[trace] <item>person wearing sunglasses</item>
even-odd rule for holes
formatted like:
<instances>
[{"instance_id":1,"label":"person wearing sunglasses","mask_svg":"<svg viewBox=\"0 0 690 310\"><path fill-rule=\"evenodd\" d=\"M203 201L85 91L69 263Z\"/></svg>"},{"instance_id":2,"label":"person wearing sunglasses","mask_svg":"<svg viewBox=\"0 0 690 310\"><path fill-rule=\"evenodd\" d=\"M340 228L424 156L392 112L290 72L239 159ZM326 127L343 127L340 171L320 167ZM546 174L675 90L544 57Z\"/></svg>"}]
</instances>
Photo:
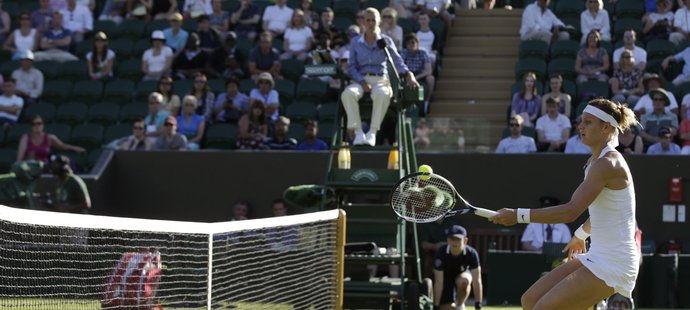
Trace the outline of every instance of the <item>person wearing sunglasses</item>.
<instances>
[{"instance_id":1,"label":"person wearing sunglasses","mask_svg":"<svg viewBox=\"0 0 690 310\"><path fill-rule=\"evenodd\" d=\"M644 129L640 133L646 147L647 147L660 141L659 134L659 130L663 127L668 128L672 137L676 135L678 131L679 125L677 114L666 111L666 106L670 105L667 93L664 89L659 88L650 90L650 96L652 100L653 109L650 113L642 115L640 123Z\"/></svg>"},{"instance_id":2,"label":"person wearing sunglasses","mask_svg":"<svg viewBox=\"0 0 690 310\"><path fill-rule=\"evenodd\" d=\"M522 135L523 119L521 115L515 115L510 118L509 123L510 135L500 141L496 150L496 153L532 153L536 152L536 144L533 138L528 136Z\"/></svg>"},{"instance_id":3,"label":"person wearing sunglasses","mask_svg":"<svg viewBox=\"0 0 690 310\"><path fill-rule=\"evenodd\" d=\"M44 120L40 115L36 115L31 118L31 131L21 136L20 142L19 142L16 161L29 160L37 160L48 164L50 155L55 149L63 151L70 151L78 153L84 153L85 149L81 147L65 143L62 142L58 137L53 134L47 133L44 130Z\"/></svg>"},{"instance_id":4,"label":"person wearing sunglasses","mask_svg":"<svg viewBox=\"0 0 690 310\"><path fill-rule=\"evenodd\" d=\"M119 149L124 150L142 151L146 151L151 150L152 146L150 140L146 138L146 124L144 119L140 118L135 120L132 126L132 135L126 138L126 140L120 145Z\"/></svg>"},{"instance_id":5,"label":"person wearing sunglasses","mask_svg":"<svg viewBox=\"0 0 690 310\"><path fill-rule=\"evenodd\" d=\"M172 116L168 116L165 121L163 126L161 135L159 136L154 144L154 149L163 151L178 150L187 150L187 140L185 136L177 132L177 122L176 118Z\"/></svg>"}]
</instances>

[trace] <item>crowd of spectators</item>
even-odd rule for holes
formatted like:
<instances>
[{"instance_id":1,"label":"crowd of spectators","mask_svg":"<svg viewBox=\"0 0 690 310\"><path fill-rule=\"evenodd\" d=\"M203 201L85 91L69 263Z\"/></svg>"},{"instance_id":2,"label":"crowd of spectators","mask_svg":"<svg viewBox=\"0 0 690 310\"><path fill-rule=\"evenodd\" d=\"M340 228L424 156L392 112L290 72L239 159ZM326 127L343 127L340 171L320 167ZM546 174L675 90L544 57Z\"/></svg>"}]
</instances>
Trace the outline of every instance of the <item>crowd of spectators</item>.
<instances>
[{"instance_id":1,"label":"crowd of spectators","mask_svg":"<svg viewBox=\"0 0 690 310\"><path fill-rule=\"evenodd\" d=\"M642 125L619 135L619 150L626 153L671 154L690 154L690 42L688 34L690 29L687 19L689 1L654 0L632 1L592 0L570 2L559 1L555 6L548 0L538 0L526 6L522 17L521 36L521 61L516 65L521 79L514 85L509 124L497 152L509 152L522 153L531 152L535 149L527 146L525 136L535 139L536 151L576 153L587 153L586 147L582 146L576 129L582 109L590 98L603 97L633 107ZM546 42L541 49L535 44L535 40ZM522 127L520 133L514 130L517 124ZM514 116L520 116L522 120L517 122Z\"/></svg>"}]
</instances>

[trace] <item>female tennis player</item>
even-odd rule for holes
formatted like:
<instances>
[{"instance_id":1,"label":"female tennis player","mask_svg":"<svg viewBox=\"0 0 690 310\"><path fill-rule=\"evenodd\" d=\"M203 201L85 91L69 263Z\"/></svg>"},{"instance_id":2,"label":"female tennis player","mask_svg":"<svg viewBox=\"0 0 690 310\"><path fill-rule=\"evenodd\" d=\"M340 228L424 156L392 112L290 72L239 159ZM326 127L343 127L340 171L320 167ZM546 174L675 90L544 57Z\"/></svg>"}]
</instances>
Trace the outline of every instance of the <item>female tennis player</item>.
<instances>
[{"instance_id":1,"label":"female tennis player","mask_svg":"<svg viewBox=\"0 0 690 310\"><path fill-rule=\"evenodd\" d=\"M635 241L635 197L633 180L625 158L614 149L618 143L617 133L637 124L633 111L626 106L604 99L593 99L584 109L578 130L583 143L591 148L592 154L585 167L585 177L568 203L543 209L502 209L489 220L496 224L511 225L518 223L561 223L574 221L588 208L590 218L575 232L575 236L564 249L572 259L541 278L524 293L521 300L523 309L585 309L615 293L630 297L637 277L640 258ZM591 234L591 248L586 253L585 240Z\"/></svg>"}]
</instances>

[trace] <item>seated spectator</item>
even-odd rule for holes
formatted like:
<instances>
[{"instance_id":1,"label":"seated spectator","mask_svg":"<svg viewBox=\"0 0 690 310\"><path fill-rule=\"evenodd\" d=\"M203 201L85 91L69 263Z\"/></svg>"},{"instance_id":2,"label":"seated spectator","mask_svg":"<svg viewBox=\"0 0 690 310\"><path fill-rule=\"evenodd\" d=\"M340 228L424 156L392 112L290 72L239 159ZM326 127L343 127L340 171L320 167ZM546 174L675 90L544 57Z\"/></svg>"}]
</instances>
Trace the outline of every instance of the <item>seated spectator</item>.
<instances>
[{"instance_id":1,"label":"seated spectator","mask_svg":"<svg viewBox=\"0 0 690 310\"><path fill-rule=\"evenodd\" d=\"M206 67L206 71L212 76L225 79L235 78L239 78L241 79L247 77L249 70L247 66L247 56L236 47L236 41L237 37L235 33L231 31L225 36L224 45L216 49L210 54Z\"/></svg>"},{"instance_id":2,"label":"seated spectator","mask_svg":"<svg viewBox=\"0 0 690 310\"><path fill-rule=\"evenodd\" d=\"M553 38L560 40L568 40L570 37L568 32L564 31L565 24L548 8L548 4L549 0L538 0L533 3L526 6L523 12L521 20L520 34L521 40L525 41L526 40L536 39L544 41L548 44L550 44Z\"/></svg>"},{"instance_id":3,"label":"seated spectator","mask_svg":"<svg viewBox=\"0 0 690 310\"><path fill-rule=\"evenodd\" d=\"M289 24L292 19L293 13L293 9L289 8L286 4L288 0L276 0L274 5L267 6L264 11L263 15L261 19L263 22L263 28L265 31L269 31L273 34L277 36L281 36L287 29Z\"/></svg>"},{"instance_id":4,"label":"seated spectator","mask_svg":"<svg viewBox=\"0 0 690 310\"><path fill-rule=\"evenodd\" d=\"M347 61L349 58L351 46L351 42L360 34L360 28L356 25L351 25L346 32L344 42L343 40L344 45L339 48L337 52L340 56L340 61L345 60L344 64L345 70L342 71L347 73Z\"/></svg>"},{"instance_id":5,"label":"seated spectator","mask_svg":"<svg viewBox=\"0 0 690 310\"><path fill-rule=\"evenodd\" d=\"M105 20L109 20L119 24L125 19L123 18L132 12L127 10L129 0L106 0L104 6L98 19L102 21Z\"/></svg>"},{"instance_id":6,"label":"seated spectator","mask_svg":"<svg viewBox=\"0 0 690 310\"><path fill-rule=\"evenodd\" d=\"M388 7L383 9L381 13L382 19L380 27L382 33L387 35L393 39L394 44L397 50L401 51L403 48L403 31L401 27L397 24L397 11L390 7Z\"/></svg>"},{"instance_id":7,"label":"seated spectator","mask_svg":"<svg viewBox=\"0 0 690 310\"><path fill-rule=\"evenodd\" d=\"M21 51L34 51L38 49L40 36L39 31L31 26L29 12L23 11L19 15L19 28L12 31L3 46L3 50L10 52L13 60L17 60Z\"/></svg>"},{"instance_id":8,"label":"seated spectator","mask_svg":"<svg viewBox=\"0 0 690 310\"><path fill-rule=\"evenodd\" d=\"M364 9L360 9L356 14L356 24L359 28L361 32L365 32L364 31L366 27L365 16L365 11Z\"/></svg>"},{"instance_id":9,"label":"seated spectator","mask_svg":"<svg viewBox=\"0 0 690 310\"><path fill-rule=\"evenodd\" d=\"M249 96L251 100L256 100L264 104L268 120L272 122L277 120L279 115L279 109L280 105L278 92L274 89L275 83L270 73L264 72L259 75L257 82L258 88L252 89Z\"/></svg>"},{"instance_id":10,"label":"seated spectator","mask_svg":"<svg viewBox=\"0 0 690 310\"><path fill-rule=\"evenodd\" d=\"M401 51L401 56L410 71L412 71L419 83L425 86L424 91L425 95L423 108L420 114L425 115L429 113L430 103L434 91L435 83L435 79L430 59L426 51L422 49L420 49L419 40L414 33L408 33L405 38L405 43L406 49Z\"/></svg>"},{"instance_id":11,"label":"seated spectator","mask_svg":"<svg viewBox=\"0 0 690 310\"><path fill-rule=\"evenodd\" d=\"M688 6L677 9L674 15L673 24L674 32L669 35L669 41L676 45L676 46L680 46L682 42L686 41L690 32L690 19L686 18L690 15L690 11Z\"/></svg>"},{"instance_id":12,"label":"seated spectator","mask_svg":"<svg viewBox=\"0 0 690 310\"><path fill-rule=\"evenodd\" d=\"M625 50L632 50L635 61L635 66L641 70L645 71L647 60L647 54L645 50L635 44L636 38L636 32L631 29L625 31L623 36L623 40L624 44L613 52L613 57L614 69L618 68L622 52Z\"/></svg>"},{"instance_id":13,"label":"seated spectator","mask_svg":"<svg viewBox=\"0 0 690 310\"><path fill-rule=\"evenodd\" d=\"M275 150L293 150L297 148L298 143L296 139L288 137L287 135L290 124L290 119L284 116L279 116L274 125L273 136L268 138L265 143L268 149Z\"/></svg>"},{"instance_id":14,"label":"seated spectator","mask_svg":"<svg viewBox=\"0 0 690 310\"><path fill-rule=\"evenodd\" d=\"M157 139L154 145L154 150L161 150L165 151L172 150L187 150L187 140L185 136L177 132L177 121L175 117L171 116L167 116L166 118L160 135Z\"/></svg>"},{"instance_id":15,"label":"seated spectator","mask_svg":"<svg viewBox=\"0 0 690 310\"><path fill-rule=\"evenodd\" d=\"M205 53L210 54L216 49L220 47L221 40L218 32L210 27L209 19L209 15L201 15L197 20L197 30L196 34L199 36L199 46Z\"/></svg>"},{"instance_id":16,"label":"seated spectator","mask_svg":"<svg viewBox=\"0 0 690 310\"><path fill-rule=\"evenodd\" d=\"M609 78L606 73L610 67L608 54L605 49L600 47L601 42L600 35L597 31L592 31L587 36L587 44L581 49L580 49L576 57L575 70L578 74L576 79L577 83L582 83L589 80L598 80L604 82L608 82Z\"/></svg>"},{"instance_id":17,"label":"seated spectator","mask_svg":"<svg viewBox=\"0 0 690 310\"><path fill-rule=\"evenodd\" d=\"M178 4L176 0L154 0L150 1L146 1L140 2L138 4L134 1L128 1L129 6L128 11L132 12L132 17L137 18L142 16L146 19L163 20L167 20L171 18L174 14L178 12ZM139 9L139 13L135 12Z\"/></svg>"},{"instance_id":18,"label":"seated spectator","mask_svg":"<svg viewBox=\"0 0 690 310\"><path fill-rule=\"evenodd\" d=\"M650 146L649 147L646 154L665 155L680 155L681 151L680 146L675 143L671 141L672 137L671 130L666 127L661 127L658 132L659 139L658 142Z\"/></svg>"},{"instance_id":19,"label":"seated spectator","mask_svg":"<svg viewBox=\"0 0 690 310\"><path fill-rule=\"evenodd\" d=\"M312 6L312 0L300 0L300 8L304 13L305 25L314 31L320 20L320 14L314 10Z\"/></svg>"},{"instance_id":20,"label":"seated spectator","mask_svg":"<svg viewBox=\"0 0 690 310\"><path fill-rule=\"evenodd\" d=\"M648 43L654 40L668 40L672 29L674 19L674 15L672 11L668 11L667 7L671 5L667 0L656 0L656 11L646 15L643 19L644 26L643 30L644 36L644 41Z\"/></svg>"},{"instance_id":21,"label":"seated spectator","mask_svg":"<svg viewBox=\"0 0 690 310\"><path fill-rule=\"evenodd\" d=\"M666 91L662 89L654 89L649 92L653 102L653 109L651 113L642 115L640 122L644 129L644 130L640 132L646 147L660 141L659 136L659 131L662 126L668 128L674 137L677 132L679 125L677 114L665 111L665 106L669 106L669 99Z\"/></svg>"},{"instance_id":22,"label":"seated spectator","mask_svg":"<svg viewBox=\"0 0 690 310\"><path fill-rule=\"evenodd\" d=\"M643 73L639 68L635 66L635 59L631 50L625 50L621 55L620 67L614 70L613 76L609 81L613 95L612 100L621 103L626 103L630 106L634 106L642 95L644 94Z\"/></svg>"},{"instance_id":23,"label":"seated spectator","mask_svg":"<svg viewBox=\"0 0 690 310\"><path fill-rule=\"evenodd\" d=\"M158 82L157 91L162 95L163 99L161 102L161 108L169 113L169 115L178 116L181 104L179 96L174 92L173 85L173 79L169 76L165 74Z\"/></svg>"},{"instance_id":24,"label":"seated spectator","mask_svg":"<svg viewBox=\"0 0 690 310\"><path fill-rule=\"evenodd\" d=\"M93 12L87 7L77 3L77 0L67 0L67 4L66 9L62 10L63 16L69 16L68 20L65 22L64 27L70 31L72 36L73 42L78 43L84 40L84 39L93 29Z\"/></svg>"},{"instance_id":25,"label":"seated spectator","mask_svg":"<svg viewBox=\"0 0 690 310\"><path fill-rule=\"evenodd\" d=\"M22 97L25 103L28 105L38 102L43 90L44 82L44 77L41 71L35 68L33 63L34 57L33 53L29 50L27 50L20 53L20 67L12 72L12 77L16 82L16 94Z\"/></svg>"},{"instance_id":26,"label":"seated spectator","mask_svg":"<svg viewBox=\"0 0 690 310\"><path fill-rule=\"evenodd\" d=\"M232 216L231 221L247 220L249 217L250 209L250 205L248 202L240 200L235 202L232 207Z\"/></svg>"},{"instance_id":27,"label":"seated spectator","mask_svg":"<svg viewBox=\"0 0 690 310\"><path fill-rule=\"evenodd\" d=\"M329 63L334 64L341 58L339 54L336 50L331 49L330 34L323 32L319 33L317 38L318 40L315 48L311 54L311 62L314 64L325 64ZM343 79L336 76L324 75L315 77L328 84L326 95L322 98L322 102L336 101L342 88ZM347 72L346 65L344 72Z\"/></svg>"},{"instance_id":28,"label":"seated spectator","mask_svg":"<svg viewBox=\"0 0 690 310\"><path fill-rule=\"evenodd\" d=\"M222 10L222 0L211 0L212 8L212 12L209 16L209 24L211 28L220 34L225 34L230 28L230 13L226 11ZM249 40L253 41L253 37ZM258 18L257 21L258 24Z\"/></svg>"},{"instance_id":29,"label":"seated spectator","mask_svg":"<svg viewBox=\"0 0 690 310\"><path fill-rule=\"evenodd\" d=\"M197 105L196 112L198 115L203 116L205 120L210 120L210 119L215 101L215 94L211 90L207 78L204 74L198 73L193 76L194 82L190 94L195 97L197 101Z\"/></svg>"},{"instance_id":30,"label":"seated spectator","mask_svg":"<svg viewBox=\"0 0 690 310\"><path fill-rule=\"evenodd\" d=\"M338 50L342 47L347 44L347 39L344 32L334 25L333 26L334 12L330 7L327 7L322 11L319 22L312 26L315 38L320 38L322 34L328 34L331 44L334 49ZM340 56L342 54L339 52Z\"/></svg>"},{"instance_id":31,"label":"seated spectator","mask_svg":"<svg viewBox=\"0 0 690 310\"><path fill-rule=\"evenodd\" d=\"M11 17L7 11L1 8L1 2L0 4L0 42L4 42L6 39L12 28L11 21Z\"/></svg>"},{"instance_id":32,"label":"seated spectator","mask_svg":"<svg viewBox=\"0 0 690 310\"><path fill-rule=\"evenodd\" d=\"M417 20L419 27L418 31L416 33L420 43L420 49L425 50L430 58L432 68L435 68L435 65L438 52L438 41L436 40L434 32L430 29L430 19L429 15L425 14L420 14Z\"/></svg>"},{"instance_id":33,"label":"seated spectator","mask_svg":"<svg viewBox=\"0 0 690 310\"><path fill-rule=\"evenodd\" d=\"M287 214L287 208L286 204L284 200L280 198L276 198L278 199L273 200L271 207L273 217L286 216Z\"/></svg>"},{"instance_id":34,"label":"seated spectator","mask_svg":"<svg viewBox=\"0 0 690 310\"><path fill-rule=\"evenodd\" d=\"M108 38L104 32L98 32L94 35L92 51L86 54L87 65L89 78L93 80L101 80L106 81L113 78L113 66L116 56L114 51L108 48Z\"/></svg>"},{"instance_id":35,"label":"seated spectator","mask_svg":"<svg viewBox=\"0 0 690 310\"><path fill-rule=\"evenodd\" d=\"M245 37L253 42L260 28L261 9L251 0L240 0L240 6L230 16L230 25L237 35L241 37Z\"/></svg>"},{"instance_id":36,"label":"seated spectator","mask_svg":"<svg viewBox=\"0 0 690 310\"><path fill-rule=\"evenodd\" d=\"M502 139L499 143L495 153L532 153L536 152L536 146L534 138L522 135L522 130L523 118L519 115L515 115L510 118L509 124L510 130L510 136Z\"/></svg>"},{"instance_id":37,"label":"seated spectator","mask_svg":"<svg viewBox=\"0 0 690 310\"><path fill-rule=\"evenodd\" d=\"M426 125L426 118L420 118L415 129L414 136L414 142L417 147L422 148L427 148L431 144L430 137L431 130Z\"/></svg>"},{"instance_id":38,"label":"seated spectator","mask_svg":"<svg viewBox=\"0 0 690 310\"><path fill-rule=\"evenodd\" d=\"M142 70L144 74L143 80L159 80L164 75L168 74L172 65L174 54L172 48L164 45L165 37L162 31L157 30L152 32L151 38L152 46L143 53L142 58Z\"/></svg>"},{"instance_id":39,"label":"seated spectator","mask_svg":"<svg viewBox=\"0 0 690 310\"><path fill-rule=\"evenodd\" d=\"M222 93L218 95L214 104L214 109L213 113L215 121L222 122L237 123L242 115L247 113L249 110L249 97L239 91L239 80L235 78L231 78L226 81L226 92Z\"/></svg>"},{"instance_id":40,"label":"seated spectator","mask_svg":"<svg viewBox=\"0 0 690 310\"><path fill-rule=\"evenodd\" d=\"M663 88L664 83L659 75L650 73L646 73L643 78L643 85L647 93L639 99L634 108L634 111L639 115L650 113L653 109L651 96L649 90ZM673 93L666 92L667 96L670 102L670 104L665 108L667 112L678 113L678 104Z\"/></svg>"},{"instance_id":41,"label":"seated spectator","mask_svg":"<svg viewBox=\"0 0 690 310\"><path fill-rule=\"evenodd\" d=\"M587 146L582 143L581 136L576 128L581 124L582 117L580 116L576 118L574 125L575 132L571 136L566 143L564 153L567 154L591 154L591 149Z\"/></svg>"},{"instance_id":42,"label":"seated spectator","mask_svg":"<svg viewBox=\"0 0 690 310\"><path fill-rule=\"evenodd\" d=\"M249 72L253 80L257 80L260 74L264 73L268 73L277 78L282 79L280 72L281 69L280 56L279 52L272 46L273 35L269 32L263 32L260 36L258 46L253 48L250 53L249 60ZM285 0L278 0L283 1Z\"/></svg>"},{"instance_id":43,"label":"seated spectator","mask_svg":"<svg viewBox=\"0 0 690 310\"><path fill-rule=\"evenodd\" d=\"M317 138L318 130L318 123L313 120L307 120L305 123L305 140L300 143L297 147L297 150L308 151L313 151L328 150L328 145L321 139Z\"/></svg>"},{"instance_id":44,"label":"seated spectator","mask_svg":"<svg viewBox=\"0 0 690 310\"><path fill-rule=\"evenodd\" d=\"M545 242L558 243L569 243L572 237L569 227L565 224L561 223L555 224L529 223L526 227L521 238L522 249L526 251L541 251ZM560 202L557 198L546 196L540 198L541 205L543 208L555 206L560 204Z\"/></svg>"},{"instance_id":45,"label":"seated spectator","mask_svg":"<svg viewBox=\"0 0 690 310\"><path fill-rule=\"evenodd\" d=\"M392 0L389 6L393 7L397 11L397 15L401 18L413 18L414 14L417 10L417 5L416 1L412 0Z\"/></svg>"},{"instance_id":46,"label":"seated spectator","mask_svg":"<svg viewBox=\"0 0 690 310\"><path fill-rule=\"evenodd\" d=\"M38 0L39 7L31 13L31 26L36 29L40 34L47 30L51 27L51 22L53 14L53 10L50 5L50 0Z\"/></svg>"},{"instance_id":47,"label":"seated spectator","mask_svg":"<svg viewBox=\"0 0 690 310\"><path fill-rule=\"evenodd\" d=\"M176 54L180 53L185 46L187 42L189 34L186 30L182 29L182 25L183 17L180 13L174 13L170 18L170 27L163 30L163 32L165 39L165 44L172 48L175 53Z\"/></svg>"},{"instance_id":48,"label":"seated spectator","mask_svg":"<svg viewBox=\"0 0 690 310\"><path fill-rule=\"evenodd\" d=\"M183 98L182 106L183 106L181 115L177 116L178 131L187 138L187 149L192 150L198 150L202 141L205 129L205 122L203 117L195 113L197 106L197 101L195 97L190 95L188 95Z\"/></svg>"},{"instance_id":49,"label":"seated spectator","mask_svg":"<svg viewBox=\"0 0 690 310\"><path fill-rule=\"evenodd\" d=\"M683 113L681 114L682 120L680 124L679 135L681 142L682 146L681 153L685 155L690 155L690 116L687 114L690 114L690 103L683 104Z\"/></svg>"},{"instance_id":50,"label":"seated spectator","mask_svg":"<svg viewBox=\"0 0 690 310\"><path fill-rule=\"evenodd\" d=\"M48 164L50 155L54 149L65 151L72 151L78 153L84 153L85 149L81 147L63 143L56 135L44 132L44 121L40 115L35 115L30 119L31 129L28 133L23 134L19 142L17 153L17 161L30 160L37 160Z\"/></svg>"},{"instance_id":51,"label":"seated spectator","mask_svg":"<svg viewBox=\"0 0 690 310\"><path fill-rule=\"evenodd\" d=\"M180 79L188 79L197 74L201 73L205 70L208 54L200 48L200 42L199 37L196 33L192 33L188 37L186 46L181 52L176 55L173 61L172 68L176 77Z\"/></svg>"},{"instance_id":52,"label":"seated spectator","mask_svg":"<svg viewBox=\"0 0 690 310\"><path fill-rule=\"evenodd\" d=\"M54 11L51 23L51 28L42 33L39 46L41 51L35 52L35 57L36 61L55 61L59 62L74 61L79 59L68 51L72 40L71 32L63 27L63 14L59 11Z\"/></svg>"},{"instance_id":53,"label":"seated spectator","mask_svg":"<svg viewBox=\"0 0 690 310\"><path fill-rule=\"evenodd\" d=\"M249 113L242 115L238 123L239 135L238 133L237 145L239 149L261 149L265 147L263 143L266 138L268 129L265 108L262 102L256 100L252 100L250 105L250 109Z\"/></svg>"},{"instance_id":54,"label":"seated spectator","mask_svg":"<svg viewBox=\"0 0 690 310\"><path fill-rule=\"evenodd\" d=\"M12 78L9 78L4 81L2 95L0 95L0 126L3 126L5 130L17 123L20 114L24 105L23 99L15 94L16 86L16 80Z\"/></svg>"},{"instance_id":55,"label":"seated spectator","mask_svg":"<svg viewBox=\"0 0 690 310\"><path fill-rule=\"evenodd\" d=\"M603 41L611 41L611 31L608 11L603 8L603 0L587 0L587 8L581 13L580 20L580 27L582 35L581 45L585 45L588 34L593 30L595 30L599 32Z\"/></svg>"},{"instance_id":56,"label":"seated spectator","mask_svg":"<svg viewBox=\"0 0 690 310\"><path fill-rule=\"evenodd\" d=\"M312 48L312 41L314 37L310 27L305 24L304 13L301 9L294 10L292 19L288 27L284 33L284 52L281 56L281 59L287 59L294 58L303 62L307 59L308 55Z\"/></svg>"},{"instance_id":57,"label":"seated spectator","mask_svg":"<svg viewBox=\"0 0 690 310\"><path fill-rule=\"evenodd\" d=\"M570 136L571 124L569 118L558 112L558 104L553 99L549 98L547 101L547 113L538 119L536 125L538 149L540 151L555 152L562 152L566 143Z\"/></svg>"},{"instance_id":58,"label":"seated spectator","mask_svg":"<svg viewBox=\"0 0 690 310\"><path fill-rule=\"evenodd\" d=\"M146 135L150 137L155 137L160 136L164 122L169 115L168 111L161 108L161 104L163 97L160 93L152 92L148 98L148 114L145 118L146 128Z\"/></svg>"},{"instance_id":59,"label":"seated spectator","mask_svg":"<svg viewBox=\"0 0 690 310\"><path fill-rule=\"evenodd\" d=\"M550 92L543 95L541 99L541 115L546 114L546 99L551 98L558 103L559 108L559 112L569 117L571 116L571 97L568 93L563 93L563 77L559 74L552 74L549 79Z\"/></svg>"},{"instance_id":60,"label":"seated spectator","mask_svg":"<svg viewBox=\"0 0 690 310\"><path fill-rule=\"evenodd\" d=\"M186 16L195 19L203 15L210 15L213 11L211 3L211 0L185 0L182 9L182 13Z\"/></svg>"},{"instance_id":61,"label":"seated spectator","mask_svg":"<svg viewBox=\"0 0 690 310\"><path fill-rule=\"evenodd\" d=\"M643 141L640 135L634 132L630 129L626 129L626 130L618 134L618 140L619 144L615 149L622 154L643 154L644 145Z\"/></svg>"},{"instance_id":62,"label":"seated spectator","mask_svg":"<svg viewBox=\"0 0 690 310\"><path fill-rule=\"evenodd\" d=\"M150 140L146 136L145 132L146 126L146 122L142 118L137 119L133 122L132 129L133 134L131 136L127 137L125 141L120 145L118 149L122 150L143 151L147 151L152 149L152 145Z\"/></svg>"},{"instance_id":63,"label":"seated spectator","mask_svg":"<svg viewBox=\"0 0 690 310\"><path fill-rule=\"evenodd\" d=\"M690 80L690 47L688 47L678 53L674 55L669 56L662 61L662 67L665 71L667 69L671 61L683 61L684 65L682 71L682 73L677 76L672 82L676 87Z\"/></svg>"},{"instance_id":64,"label":"seated spectator","mask_svg":"<svg viewBox=\"0 0 690 310\"><path fill-rule=\"evenodd\" d=\"M532 72L528 72L523 75L521 88L520 92L513 94L511 106L511 116L518 115L522 116L524 123L521 125L528 127L534 127L534 123L539 115L539 109L541 101L541 96L537 93L536 80L536 74Z\"/></svg>"},{"instance_id":65,"label":"seated spectator","mask_svg":"<svg viewBox=\"0 0 690 310\"><path fill-rule=\"evenodd\" d=\"M420 7L421 12L427 14L430 18L439 17L444 21L446 31L450 29L453 17L448 11L451 4L452 4L450 0L418 0L417 3Z\"/></svg>"}]
</instances>

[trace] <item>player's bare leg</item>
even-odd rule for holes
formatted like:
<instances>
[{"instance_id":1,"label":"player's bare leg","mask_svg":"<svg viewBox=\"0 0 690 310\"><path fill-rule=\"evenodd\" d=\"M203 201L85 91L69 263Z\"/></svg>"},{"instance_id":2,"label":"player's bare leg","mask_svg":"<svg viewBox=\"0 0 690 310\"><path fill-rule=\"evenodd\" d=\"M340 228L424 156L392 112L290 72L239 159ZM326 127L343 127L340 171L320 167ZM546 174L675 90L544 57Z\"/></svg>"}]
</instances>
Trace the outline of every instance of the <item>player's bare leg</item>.
<instances>
[{"instance_id":1,"label":"player's bare leg","mask_svg":"<svg viewBox=\"0 0 690 310\"><path fill-rule=\"evenodd\" d=\"M543 297L539 301L533 309L545 310L548 309L585 309L614 294L614 289L610 287L602 280L598 278L588 269L582 266L561 281Z\"/></svg>"},{"instance_id":2,"label":"player's bare leg","mask_svg":"<svg viewBox=\"0 0 690 310\"><path fill-rule=\"evenodd\" d=\"M572 259L567 262L559 266L555 269L549 272L544 276L537 280L521 297L521 304L524 310L528 310L533 309L536 303L550 290L559 282L582 266L579 260L575 259Z\"/></svg>"}]
</instances>

